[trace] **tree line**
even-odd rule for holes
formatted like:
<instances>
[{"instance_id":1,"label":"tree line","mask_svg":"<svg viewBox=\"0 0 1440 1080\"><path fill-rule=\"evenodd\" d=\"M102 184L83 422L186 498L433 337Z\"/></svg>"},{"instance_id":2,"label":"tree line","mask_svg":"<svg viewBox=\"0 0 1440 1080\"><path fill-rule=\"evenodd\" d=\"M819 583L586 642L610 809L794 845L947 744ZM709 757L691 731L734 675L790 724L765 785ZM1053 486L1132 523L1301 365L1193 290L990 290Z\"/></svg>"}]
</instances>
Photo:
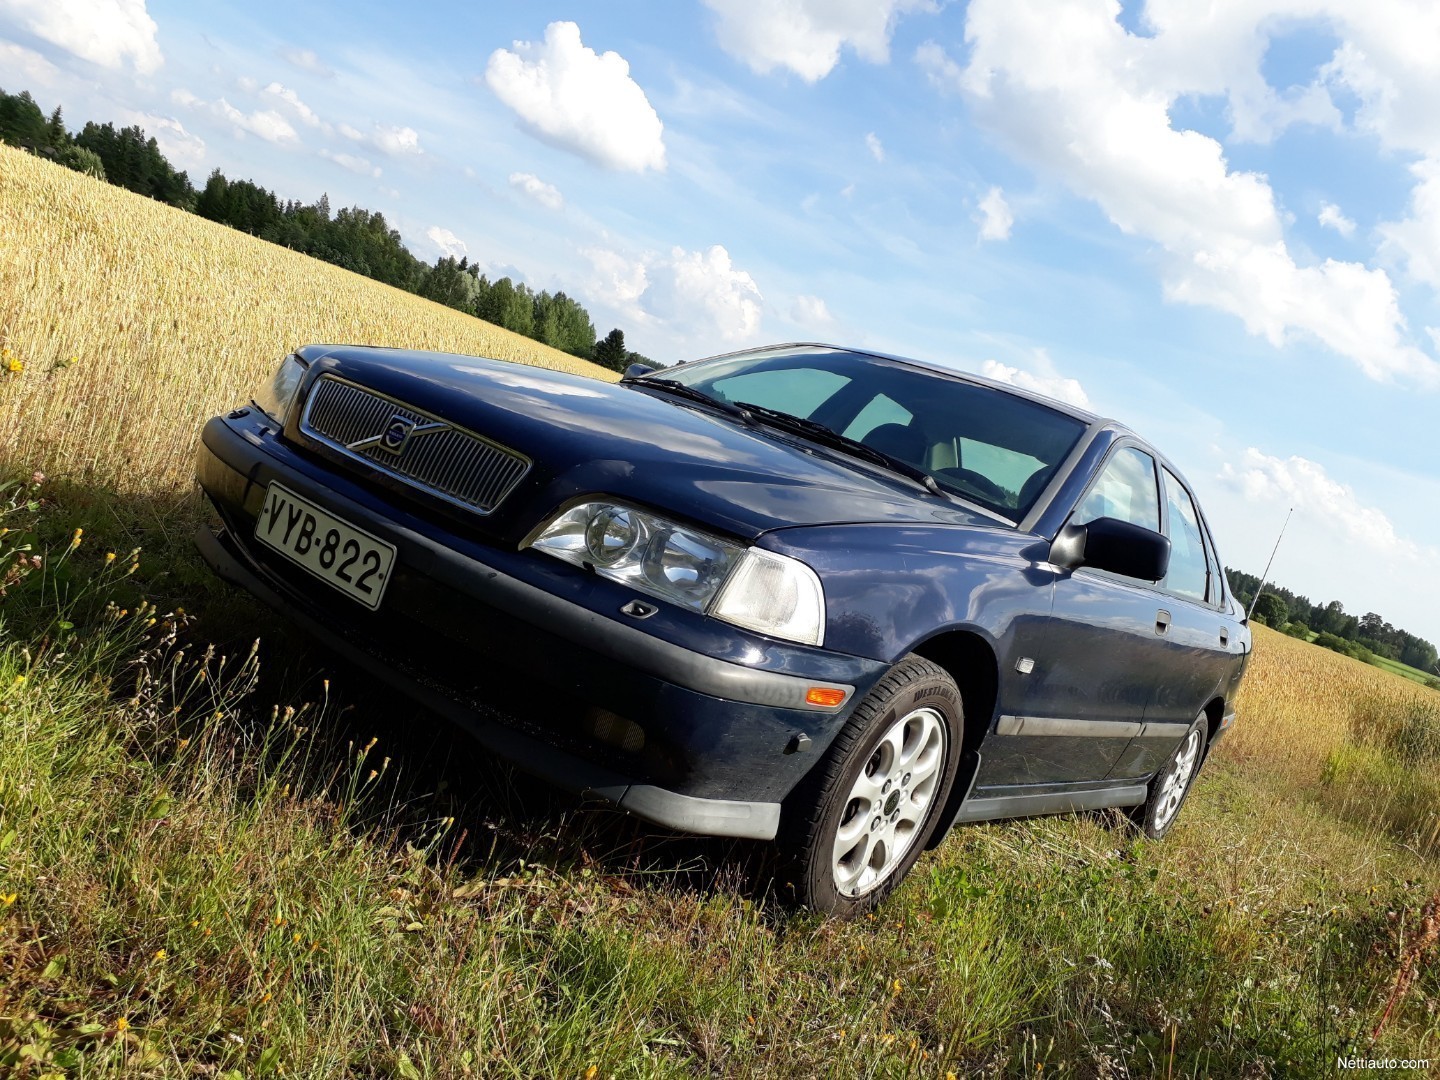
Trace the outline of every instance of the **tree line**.
<instances>
[{"instance_id":1,"label":"tree line","mask_svg":"<svg viewBox=\"0 0 1440 1080\"><path fill-rule=\"evenodd\" d=\"M68 132L60 106L47 116L27 91L11 95L0 88L0 141L48 158L64 166L435 301L619 372L632 363L662 366L626 348L623 331L616 327L600 339L585 307L563 292L536 291L505 276L492 282L465 258L439 257L432 266L414 257L381 213L354 206L332 212L326 194L310 205L284 199L250 180L230 180L217 168L198 192L185 171L176 171L142 127L87 122L78 134Z\"/></svg>"},{"instance_id":2,"label":"tree line","mask_svg":"<svg viewBox=\"0 0 1440 1080\"><path fill-rule=\"evenodd\" d=\"M1440 674L1440 658L1435 645L1393 625L1377 613L1371 612L1358 616L1346 612L1340 601L1334 600L1321 604L1268 582L1255 603L1255 617L1271 627L1297 636L1308 637L1311 632L1316 634L1315 643L1367 660L1372 656L1380 656L1403 663L1431 675ZM1261 584L1257 576L1226 567L1226 573L1233 593L1247 609Z\"/></svg>"}]
</instances>

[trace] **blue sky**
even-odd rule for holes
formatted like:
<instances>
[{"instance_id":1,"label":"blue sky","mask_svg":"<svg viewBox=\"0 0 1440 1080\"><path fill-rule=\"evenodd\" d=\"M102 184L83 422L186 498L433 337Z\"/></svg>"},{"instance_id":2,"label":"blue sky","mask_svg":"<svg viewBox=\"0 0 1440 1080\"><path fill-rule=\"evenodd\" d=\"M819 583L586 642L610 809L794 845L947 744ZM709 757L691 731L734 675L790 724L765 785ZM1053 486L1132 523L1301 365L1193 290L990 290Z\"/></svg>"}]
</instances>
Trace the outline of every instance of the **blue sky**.
<instances>
[{"instance_id":1,"label":"blue sky","mask_svg":"<svg viewBox=\"0 0 1440 1080\"><path fill-rule=\"evenodd\" d=\"M162 0L0 0L0 85L64 107L72 128L89 118L141 123L198 183L215 166L295 198L380 209L422 258L462 251L488 271L580 297L602 332L620 325L631 348L669 362L752 344L814 338L920 356L1088 403L1154 439L1196 485L1227 563L1259 572L1289 506L1297 508L1274 569L1281 584L1440 641L1440 437L1435 420L1440 384L1440 16L1396 0L1215 0L1115 4L1101 0L808 0L511 4L201 4Z\"/></svg>"}]
</instances>

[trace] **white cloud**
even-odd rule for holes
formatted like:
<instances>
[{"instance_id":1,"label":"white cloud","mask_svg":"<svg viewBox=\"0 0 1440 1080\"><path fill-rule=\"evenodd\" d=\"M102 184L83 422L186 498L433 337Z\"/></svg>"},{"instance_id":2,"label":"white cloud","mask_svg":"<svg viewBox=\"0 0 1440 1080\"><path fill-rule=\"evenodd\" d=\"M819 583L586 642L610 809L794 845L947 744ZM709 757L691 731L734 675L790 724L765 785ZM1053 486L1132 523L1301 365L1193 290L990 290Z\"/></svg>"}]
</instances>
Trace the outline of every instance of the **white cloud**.
<instances>
[{"instance_id":1,"label":"white cloud","mask_svg":"<svg viewBox=\"0 0 1440 1080\"><path fill-rule=\"evenodd\" d=\"M1009 238L1014 221L1013 214L1000 188L993 185L977 205L980 213L979 224L979 239L983 241L1002 241Z\"/></svg>"},{"instance_id":2,"label":"white cloud","mask_svg":"<svg viewBox=\"0 0 1440 1080\"><path fill-rule=\"evenodd\" d=\"M1200 133L1172 128L1168 109L1183 94L1229 93L1232 102L1258 100L1255 85L1265 44L1264 19L1292 9L1344 8L1337 0L1234 0L1201 8L1174 0L1155 0L1144 9L1153 37L1132 36L1117 23L1115 6L973 0L967 14L966 38L972 45L969 66L962 68L932 44L917 51L917 59L935 81L966 93L978 116L1035 167L1066 182L1077 194L1096 202L1119 229L1160 246L1164 294L1171 300L1217 308L1241 318L1249 331L1280 347L1296 337L1316 339L1378 381L1405 376L1425 385L1440 385L1440 365L1411 343L1394 285L1384 270L1333 260L1301 266L1288 249L1273 193L1264 175L1230 169L1219 142Z\"/></svg>"},{"instance_id":3,"label":"white cloud","mask_svg":"<svg viewBox=\"0 0 1440 1080\"><path fill-rule=\"evenodd\" d=\"M426 235L442 255L453 258L457 258L466 255L468 251L467 245L454 233L450 230L439 226L431 226L426 231Z\"/></svg>"},{"instance_id":4,"label":"white cloud","mask_svg":"<svg viewBox=\"0 0 1440 1080\"><path fill-rule=\"evenodd\" d=\"M867 148L877 162L883 163L885 159L885 153L883 145L880 139L874 132L866 133L865 140Z\"/></svg>"},{"instance_id":5,"label":"white cloud","mask_svg":"<svg viewBox=\"0 0 1440 1080\"><path fill-rule=\"evenodd\" d=\"M643 260L630 259L612 250L601 248L582 249L581 254L591 262L595 272L589 284L592 292L605 302L609 303L634 316L644 316L637 303L649 287L650 282L647 267Z\"/></svg>"},{"instance_id":6,"label":"white cloud","mask_svg":"<svg viewBox=\"0 0 1440 1080\"><path fill-rule=\"evenodd\" d=\"M0 0L0 17L21 26L30 33L97 65L119 70L129 63L140 74L151 74L163 65L163 57L155 36L158 27L147 11L145 0Z\"/></svg>"},{"instance_id":7,"label":"white cloud","mask_svg":"<svg viewBox=\"0 0 1440 1080\"><path fill-rule=\"evenodd\" d=\"M629 171L664 170L666 164L662 123L640 86L630 77L628 62L615 51L599 54L582 43L579 27L574 22L555 22L547 25L544 42L515 42L512 50L498 49L490 56L485 77L490 90L542 139L607 167Z\"/></svg>"},{"instance_id":8,"label":"white cloud","mask_svg":"<svg viewBox=\"0 0 1440 1080\"><path fill-rule=\"evenodd\" d=\"M295 91L277 82L272 82L264 88L263 93L284 103L302 122L311 127L321 128L326 126L312 109L301 100Z\"/></svg>"},{"instance_id":9,"label":"white cloud","mask_svg":"<svg viewBox=\"0 0 1440 1080\"><path fill-rule=\"evenodd\" d=\"M1408 219L1381 225L1382 249L1386 254L1400 262L1410 278L1440 290L1440 153L1437 157L1419 162L1411 168L1419 181L1412 191Z\"/></svg>"},{"instance_id":10,"label":"white cloud","mask_svg":"<svg viewBox=\"0 0 1440 1080\"><path fill-rule=\"evenodd\" d=\"M563 208L564 202L562 194L555 186L541 180L533 174L516 172L509 175L509 183L546 208L557 211Z\"/></svg>"},{"instance_id":11,"label":"white cloud","mask_svg":"<svg viewBox=\"0 0 1440 1080\"><path fill-rule=\"evenodd\" d=\"M38 53L7 41L0 41L0 69L18 75L26 84L47 86L52 85L59 72L57 68Z\"/></svg>"},{"instance_id":12,"label":"white cloud","mask_svg":"<svg viewBox=\"0 0 1440 1080\"><path fill-rule=\"evenodd\" d=\"M864 60L875 64L888 62L890 39L899 16L910 12L936 10L931 0L768 0L761 4L750 0L703 0L718 15L716 31L721 47L762 75L778 68L789 69L811 84L828 75L839 62L842 48L848 47Z\"/></svg>"},{"instance_id":13,"label":"white cloud","mask_svg":"<svg viewBox=\"0 0 1440 1080\"><path fill-rule=\"evenodd\" d=\"M336 125L335 130L345 138L361 143L390 156L400 157L424 154L423 148L420 146L418 133L412 128L388 125L374 124L369 134L342 122Z\"/></svg>"},{"instance_id":14,"label":"white cloud","mask_svg":"<svg viewBox=\"0 0 1440 1080\"><path fill-rule=\"evenodd\" d=\"M242 75L235 80L238 87L244 92L248 94L254 93L258 88L258 82L251 77Z\"/></svg>"},{"instance_id":15,"label":"white cloud","mask_svg":"<svg viewBox=\"0 0 1440 1080\"><path fill-rule=\"evenodd\" d=\"M376 124L369 140L371 144L383 152L393 156L420 155L423 151L419 144L418 133L410 127L390 126Z\"/></svg>"},{"instance_id":16,"label":"white cloud","mask_svg":"<svg viewBox=\"0 0 1440 1080\"><path fill-rule=\"evenodd\" d=\"M757 284L748 272L733 265L730 254L723 246L715 245L702 252L674 247L668 256L649 255L635 259L611 250L593 248L582 251L596 270L588 285L592 293L638 322L657 322L689 338L720 339L734 343L753 339L760 328L764 300Z\"/></svg>"},{"instance_id":17,"label":"white cloud","mask_svg":"<svg viewBox=\"0 0 1440 1080\"><path fill-rule=\"evenodd\" d=\"M356 174L379 178L382 174L382 170L367 159L354 155L333 152L327 149L321 149L319 153L321 157L331 161Z\"/></svg>"},{"instance_id":18,"label":"white cloud","mask_svg":"<svg viewBox=\"0 0 1440 1080\"><path fill-rule=\"evenodd\" d=\"M792 304L790 314L791 320L803 327L823 328L831 326L835 320L824 300L818 296L798 295Z\"/></svg>"},{"instance_id":19,"label":"white cloud","mask_svg":"<svg viewBox=\"0 0 1440 1080\"><path fill-rule=\"evenodd\" d=\"M222 98L214 107L217 114L230 121L234 126L238 134L251 133L267 141L278 144L294 143L299 141L296 131L284 117L272 110L258 110L247 114L237 109Z\"/></svg>"},{"instance_id":20,"label":"white cloud","mask_svg":"<svg viewBox=\"0 0 1440 1080\"><path fill-rule=\"evenodd\" d=\"M1225 464L1220 479L1250 502L1270 506L1293 506L1297 512L1323 523L1327 530L1337 530L1376 553L1407 558L1419 558L1421 549L1416 543L1400 536L1387 515L1377 508L1363 504L1350 487L1331 478L1320 464L1299 456L1283 459L1267 455L1254 447L1246 448L1239 465Z\"/></svg>"},{"instance_id":21,"label":"white cloud","mask_svg":"<svg viewBox=\"0 0 1440 1080\"><path fill-rule=\"evenodd\" d=\"M759 328L763 298L752 276L747 272L733 266L729 253L723 246L715 245L704 252L687 252L680 248L673 248L667 269L670 273L669 304L673 318L691 318L698 313L707 317L722 338L728 341L740 341L751 337Z\"/></svg>"},{"instance_id":22,"label":"white cloud","mask_svg":"<svg viewBox=\"0 0 1440 1080\"><path fill-rule=\"evenodd\" d=\"M334 71L321 61L314 50L294 48L282 49L280 55L294 66L302 70L327 78L333 77Z\"/></svg>"},{"instance_id":23,"label":"white cloud","mask_svg":"<svg viewBox=\"0 0 1440 1080\"><path fill-rule=\"evenodd\" d=\"M1331 228L1347 239L1354 235L1355 228L1355 222L1344 215L1338 206L1330 203L1323 203L1316 220L1321 226Z\"/></svg>"},{"instance_id":24,"label":"white cloud","mask_svg":"<svg viewBox=\"0 0 1440 1080\"><path fill-rule=\"evenodd\" d=\"M1048 396L1081 408L1090 409L1091 405L1088 395L1078 380L1060 375L1056 370L1046 351L1042 349L1036 349L1032 363L1033 370L1004 364L992 359L984 361L980 373L989 379Z\"/></svg>"},{"instance_id":25,"label":"white cloud","mask_svg":"<svg viewBox=\"0 0 1440 1080\"><path fill-rule=\"evenodd\" d=\"M155 114L122 110L124 122L141 126L149 136L154 137L159 148L166 158L185 169L196 169L204 164L206 145L203 139L187 130L178 119Z\"/></svg>"},{"instance_id":26,"label":"white cloud","mask_svg":"<svg viewBox=\"0 0 1440 1080\"><path fill-rule=\"evenodd\" d=\"M171 91L170 96L171 101L182 106L191 108L205 104L201 99L188 89L182 88L178 88Z\"/></svg>"}]
</instances>

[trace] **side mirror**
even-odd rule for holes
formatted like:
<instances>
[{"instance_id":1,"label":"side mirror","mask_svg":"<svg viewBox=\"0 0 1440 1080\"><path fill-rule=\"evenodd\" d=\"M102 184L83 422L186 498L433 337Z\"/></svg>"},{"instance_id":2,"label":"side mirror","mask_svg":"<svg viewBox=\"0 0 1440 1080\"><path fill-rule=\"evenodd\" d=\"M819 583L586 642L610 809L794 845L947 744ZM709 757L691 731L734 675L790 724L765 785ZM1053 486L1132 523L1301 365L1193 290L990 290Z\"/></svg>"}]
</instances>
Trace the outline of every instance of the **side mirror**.
<instances>
[{"instance_id":1,"label":"side mirror","mask_svg":"<svg viewBox=\"0 0 1440 1080\"><path fill-rule=\"evenodd\" d=\"M622 377L628 379L638 378L658 369L644 364L634 363L627 366Z\"/></svg>"},{"instance_id":2,"label":"side mirror","mask_svg":"<svg viewBox=\"0 0 1440 1080\"><path fill-rule=\"evenodd\" d=\"M1151 582L1158 582L1167 574L1171 551L1170 541L1160 533L1119 519L1102 517L1083 525L1066 524L1051 545L1050 563L1070 569L1085 566Z\"/></svg>"}]
</instances>

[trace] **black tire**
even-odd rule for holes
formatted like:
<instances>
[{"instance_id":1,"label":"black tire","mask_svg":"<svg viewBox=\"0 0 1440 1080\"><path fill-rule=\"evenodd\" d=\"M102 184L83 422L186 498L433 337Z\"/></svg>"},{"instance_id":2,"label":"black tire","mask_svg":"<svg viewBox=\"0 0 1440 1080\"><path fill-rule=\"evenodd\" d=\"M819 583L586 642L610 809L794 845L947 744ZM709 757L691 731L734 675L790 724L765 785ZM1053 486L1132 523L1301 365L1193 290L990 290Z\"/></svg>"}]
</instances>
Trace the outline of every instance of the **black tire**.
<instances>
[{"instance_id":1,"label":"black tire","mask_svg":"<svg viewBox=\"0 0 1440 1080\"><path fill-rule=\"evenodd\" d=\"M1147 801L1128 812L1134 826L1149 839L1158 840L1164 837L1173 826L1203 764L1207 748L1208 723L1206 714L1202 712L1182 738L1171 756L1150 782Z\"/></svg>"},{"instance_id":2,"label":"black tire","mask_svg":"<svg viewBox=\"0 0 1440 1080\"><path fill-rule=\"evenodd\" d=\"M797 903L823 913L849 919L872 909L894 890L922 853L955 781L963 733L963 708L956 684L942 668L913 654L898 662L858 705L820 763L786 802L782 832L785 860L782 883L789 883Z\"/></svg>"}]
</instances>

